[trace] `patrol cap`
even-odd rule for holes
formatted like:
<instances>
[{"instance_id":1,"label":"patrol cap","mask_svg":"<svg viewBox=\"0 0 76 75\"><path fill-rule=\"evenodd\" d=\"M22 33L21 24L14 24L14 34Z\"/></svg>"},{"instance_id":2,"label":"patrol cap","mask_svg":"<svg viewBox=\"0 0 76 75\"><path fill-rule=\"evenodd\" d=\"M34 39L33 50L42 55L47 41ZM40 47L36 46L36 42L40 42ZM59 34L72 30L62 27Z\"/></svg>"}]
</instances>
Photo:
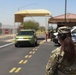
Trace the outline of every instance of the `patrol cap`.
<instances>
[{"instance_id":1,"label":"patrol cap","mask_svg":"<svg viewBox=\"0 0 76 75\"><path fill-rule=\"evenodd\" d=\"M58 33L63 34L65 34L70 33L71 27L65 26L60 27L58 29Z\"/></svg>"}]
</instances>

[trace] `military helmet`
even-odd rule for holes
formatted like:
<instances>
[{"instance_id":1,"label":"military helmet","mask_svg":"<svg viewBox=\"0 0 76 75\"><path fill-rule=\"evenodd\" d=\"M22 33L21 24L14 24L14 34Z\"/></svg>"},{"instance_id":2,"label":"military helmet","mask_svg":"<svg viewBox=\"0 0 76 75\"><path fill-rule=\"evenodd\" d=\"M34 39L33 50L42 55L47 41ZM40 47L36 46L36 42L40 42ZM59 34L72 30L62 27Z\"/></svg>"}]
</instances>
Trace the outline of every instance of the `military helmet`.
<instances>
[{"instance_id":1,"label":"military helmet","mask_svg":"<svg viewBox=\"0 0 76 75\"><path fill-rule=\"evenodd\" d=\"M58 37L59 37L63 40L67 37L71 37L71 27L65 26L61 26L63 27L59 27L58 30Z\"/></svg>"},{"instance_id":2,"label":"military helmet","mask_svg":"<svg viewBox=\"0 0 76 75\"><path fill-rule=\"evenodd\" d=\"M70 33L71 27L65 26L60 27L58 29L58 33L63 34L65 34L66 32L66 34L69 33Z\"/></svg>"}]
</instances>

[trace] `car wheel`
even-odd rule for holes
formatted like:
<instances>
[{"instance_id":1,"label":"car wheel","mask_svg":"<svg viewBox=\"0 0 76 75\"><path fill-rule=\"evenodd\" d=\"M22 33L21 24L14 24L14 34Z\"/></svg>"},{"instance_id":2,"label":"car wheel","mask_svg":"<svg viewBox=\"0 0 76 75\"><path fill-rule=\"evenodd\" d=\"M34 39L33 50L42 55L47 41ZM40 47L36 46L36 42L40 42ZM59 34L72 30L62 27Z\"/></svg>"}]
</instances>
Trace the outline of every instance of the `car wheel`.
<instances>
[{"instance_id":1,"label":"car wheel","mask_svg":"<svg viewBox=\"0 0 76 75\"><path fill-rule=\"evenodd\" d=\"M31 45L34 47L35 47L35 42Z\"/></svg>"},{"instance_id":2,"label":"car wheel","mask_svg":"<svg viewBox=\"0 0 76 75\"><path fill-rule=\"evenodd\" d=\"M36 47L37 45L37 40L35 43Z\"/></svg>"},{"instance_id":3,"label":"car wheel","mask_svg":"<svg viewBox=\"0 0 76 75\"><path fill-rule=\"evenodd\" d=\"M19 45L17 44L15 44L15 47L19 47Z\"/></svg>"},{"instance_id":4,"label":"car wheel","mask_svg":"<svg viewBox=\"0 0 76 75\"><path fill-rule=\"evenodd\" d=\"M62 46L60 45L62 44L58 43L59 46Z\"/></svg>"}]
</instances>

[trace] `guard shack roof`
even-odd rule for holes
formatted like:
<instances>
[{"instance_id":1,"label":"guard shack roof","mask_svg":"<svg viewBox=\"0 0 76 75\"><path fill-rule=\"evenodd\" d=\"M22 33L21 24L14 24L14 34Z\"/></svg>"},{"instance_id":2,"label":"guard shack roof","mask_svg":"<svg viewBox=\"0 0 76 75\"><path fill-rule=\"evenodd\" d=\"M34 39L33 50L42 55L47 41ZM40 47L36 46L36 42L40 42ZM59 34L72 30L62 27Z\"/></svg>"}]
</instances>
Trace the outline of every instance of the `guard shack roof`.
<instances>
[{"instance_id":1,"label":"guard shack roof","mask_svg":"<svg viewBox=\"0 0 76 75\"><path fill-rule=\"evenodd\" d=\"M23 18L25 17L36 16L51 16L51 12L47 10L43 9L36 9L34 10L25 10L19 11L15 13L15 22L23 22Z\"/></svg>"},{"instance_id":2,"label":"guard shack roof","mask_svg":"<svg viewBox=\"0 0 76 75\"><path fill-rule=\"evenodd\" d=\"M65 26L65 25L68 26L72 26L70 27L76 26L76 14L68 13L65 14L67 15L64 14L57 16L49 18L49 19L48 23L57 24L58 27ZM65 19L65 15L66 17L66 22Z\"/></svg>"},{"instance_id":3,"label":"guard shack roof","mask_svg":"<svg viewBox=\"0 0 76 75\"><path fill-rule=\"evenodd\" d=\"M65 14L64 14L62 15L61 15L49 18L48 24L49 23L56 23L61 22L65 22ZM66 22L76 22L76 14L68 13L66 15Z\"/></svg>"}]
</instances>

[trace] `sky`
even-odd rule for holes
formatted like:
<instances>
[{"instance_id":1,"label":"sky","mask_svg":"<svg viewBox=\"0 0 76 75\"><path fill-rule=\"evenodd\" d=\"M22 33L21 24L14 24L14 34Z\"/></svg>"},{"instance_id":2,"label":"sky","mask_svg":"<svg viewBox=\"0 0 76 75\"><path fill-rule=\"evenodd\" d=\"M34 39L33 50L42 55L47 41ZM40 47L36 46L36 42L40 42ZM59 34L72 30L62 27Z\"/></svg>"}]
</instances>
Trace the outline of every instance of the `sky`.
<instances>
[{"instance_id":1,"label":"sky","mask_svg":"<svg viewBox=\"0 0 76 75\"><path fill-rule=\"evenodd\" d=\"M56 16L61 15L65 13L65 0L0 0L0 23L2 23L4 25L14 25L14 15L17 11L18 13L18 8L20 12L20 10L37 9L45 9L51 12L52 14L52 16ZM67 0L67 13L72 13L76 14L76 0ZM42 26L45 26L45 18L43 17L39 17L35 18L33 17L35 21L40 22L38 23ZM30 17L29 19L31 19Z\"/></svg>"}]
</instances>

